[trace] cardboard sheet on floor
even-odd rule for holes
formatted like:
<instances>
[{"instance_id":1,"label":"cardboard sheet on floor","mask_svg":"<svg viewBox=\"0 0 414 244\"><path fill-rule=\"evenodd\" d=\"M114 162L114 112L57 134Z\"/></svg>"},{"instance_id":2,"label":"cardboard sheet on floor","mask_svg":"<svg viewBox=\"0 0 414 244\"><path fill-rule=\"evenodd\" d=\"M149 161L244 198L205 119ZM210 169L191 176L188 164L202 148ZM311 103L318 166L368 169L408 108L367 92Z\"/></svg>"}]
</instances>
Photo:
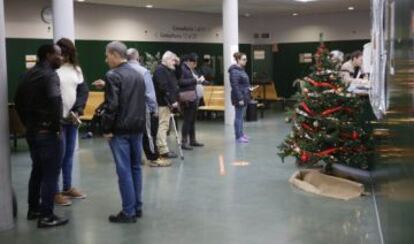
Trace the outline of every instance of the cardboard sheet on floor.
<instances>
[{"instance_id":1,"label":"cardboard sheet on floor","mask_svg":"<svg viewBox=\"0 0 414 244\"><path fill-rule=\"evenodd\" d=\"M327 197L344 200L348 200L360 197L364 191L364 187L362 184L352 181L341 178L336 177L323 174L318 170L301 170L294 173L290 179L289 182L296 187L304 191Z\"/></svg>"}]
</instances>

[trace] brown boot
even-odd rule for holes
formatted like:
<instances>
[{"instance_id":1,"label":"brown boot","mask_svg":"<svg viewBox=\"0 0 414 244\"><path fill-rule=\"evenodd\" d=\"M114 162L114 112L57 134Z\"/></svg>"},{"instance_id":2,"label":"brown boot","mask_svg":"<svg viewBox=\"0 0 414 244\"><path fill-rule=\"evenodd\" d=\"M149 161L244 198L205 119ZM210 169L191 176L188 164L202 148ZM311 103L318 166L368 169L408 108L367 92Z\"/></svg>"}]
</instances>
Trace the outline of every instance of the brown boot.
<instances>
[{"instance_id":1,"label":"brown boot","mask_svg":"<svg viewBox=\"0 0 414 244\"><path fill-rule=\"evenodd\" d=\"M66 191L63 191L62 194L63 195L66 197L74 199L85 199L87 195L81 192L75 188L74 189L73 187Z\"/></svg>"},{"instance_id":2,"label":"brown boot","mask_svg":"<svg viewBox=\"0 0 414 244\"><path fill-rule=\"evenodd\" d=\"M54 198L54 201L55 205L62 206L70 206L72 204L71 200L70 200L66 197L61 194L62 193L57 193Z\"/></svg>"}]
</instances>

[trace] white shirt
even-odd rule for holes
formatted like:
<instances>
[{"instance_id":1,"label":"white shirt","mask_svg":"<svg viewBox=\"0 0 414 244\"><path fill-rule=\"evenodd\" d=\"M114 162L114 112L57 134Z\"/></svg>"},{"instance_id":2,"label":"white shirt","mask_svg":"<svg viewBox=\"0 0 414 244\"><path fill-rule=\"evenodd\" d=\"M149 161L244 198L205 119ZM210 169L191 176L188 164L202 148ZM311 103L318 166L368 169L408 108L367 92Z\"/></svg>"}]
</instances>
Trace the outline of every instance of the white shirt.
<instances>
[{"instance_id":1,"label":"white shirt","mask_svg":"<svg viewBox=\"0 0 414 244\"><path fill-rule=\"evenodd\" d=\"M349 85L348 90L348 91L353 93L356 94L368 94L368 92L370 88L370 83L368 80L357 78L353 78L354 72L355 72L355 68L353 65L352 60L349 60L349 61L343 64L341 68L341 72L340 73L342 78L345 83L345 84Z\"/></svg>"},{"instance_id":2,"label":"white shirt","mask_svg":"<svg viewBox=\"0 0 414 244\"><path fill-rule=\"evenodd\" d=\"M62 97L63 107L63 118L67 118L76 101L77 93L76 94L78 85L84 82L84 80L81 68L79 67L74 68L72 64L65 63L56 71L60 79L60 85Z\"/></svg>"}]
</instances>

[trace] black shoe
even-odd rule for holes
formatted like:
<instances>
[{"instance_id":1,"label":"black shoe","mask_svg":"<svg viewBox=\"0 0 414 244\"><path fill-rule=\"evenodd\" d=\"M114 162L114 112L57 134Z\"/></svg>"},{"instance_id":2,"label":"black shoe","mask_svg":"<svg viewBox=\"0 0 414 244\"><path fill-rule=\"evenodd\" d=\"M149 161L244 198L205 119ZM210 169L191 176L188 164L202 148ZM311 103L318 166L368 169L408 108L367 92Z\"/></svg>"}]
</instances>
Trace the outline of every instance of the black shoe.
<instances>
[{"instance_id":1,"label":"black shoe","mask_svg":"<svg viewBox=\"0 0 414 244\"><path fill-rule=\"evenodd\" d=\"M192 143L191 141L190 146L195 147L204 147L204 144L200 143L196 141L193 142Z\"/></svg>"},{"instance_id":2,"label":"black shoe","mask_svg":"<svg viewBox=\"0 0 414 244\"><path fill-rule=\"evenodd\" d=\"M136 216L129 216L125 215L122 211L117 215L110 215L109 218L109 222L116 223L136 223L137 219Z\"/></svg>"},{"instance_id":3,"label":"black shoe","mask_svg":"<svg viewBox=\"0 0 414 244\"><path fill-rule=\"evenodd\" d=\"M167 153L159 155L164 158L170 158L168 159L178 158L178 155L176 153L172 152L169 152Z\"/></svg>"},{"instance_id":4,"label":"black shoe","mask_svg":"<svg viewBox=\"0 0 414 244\"><path fill-rule=\"evenodd\" d=\"M27 214L27 220L35 220L39 218L40 216L40 212L38 211L29 210Z\"/></svg>"},{"instance_id":5,"label":"black shoe","mask_svg":"<svg viewBox=\"0 0 414 244\"><path fill-rule=\"evenodd\" d=\"M59 217L55 215L52 215L48 217L40 217L38 221L38 228L46 228L60 226L65 225L70 221L66 218Z\"/></svg>"},{"instance_id":6,"label":"black shoe","mask_svg":"<svg viewBox=\"0 0 414 244\"><path fill-rule=\"evenodd\" d=\"M136 214L135 217L138 218L142 218L143 215L142 210L141 208L140 210L136 210Z\"/></svg>"},{"instance_id":7,"label":"black shoe","mask_svg":"<svg viewBox=\"0 0 414 244\"><path fill-rule=\"evenodd\" d=\"M181 147L182 147L183 150L193 150L193 149L189 144L185 143L183 143Z\"/></svg>"}]
</instances>

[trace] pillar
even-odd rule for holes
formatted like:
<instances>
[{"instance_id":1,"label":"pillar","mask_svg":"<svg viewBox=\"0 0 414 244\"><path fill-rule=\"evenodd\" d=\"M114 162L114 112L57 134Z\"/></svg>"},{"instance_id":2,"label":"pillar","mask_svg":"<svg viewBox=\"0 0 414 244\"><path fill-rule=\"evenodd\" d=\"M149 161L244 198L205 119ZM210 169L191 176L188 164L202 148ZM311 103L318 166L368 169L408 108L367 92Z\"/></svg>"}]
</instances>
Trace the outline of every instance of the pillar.
<instances>
[{"instance_id":1,"label":"pillar","mask_svg":"<svg viewBox=\"0 0 414 244\"><path fill-rule=\"evenodd\" d=\"M7 105L8 103L7 68L6 61L6 50L5 27L4 1L0 0L0 231L6 230L12 228L14 225L13 219L12 198L11 177L10 158L9 126L8 109Z\"/></svg>"},{"instance_id":2,"label":"pillar","mask_svg":"<svg viewBox=\"0 0 414 244\"><path fill-rule=\"evenodd\" d=\"M233 54L239 50L239 41L238 18L238 0L223 0L223 34L224 38L223 43L224 76L225 94L225 125L232 125L234 120L234 109L231 103L231 89L229 77L228 69L233 62Z\"/></svg>"}]
</instances>

